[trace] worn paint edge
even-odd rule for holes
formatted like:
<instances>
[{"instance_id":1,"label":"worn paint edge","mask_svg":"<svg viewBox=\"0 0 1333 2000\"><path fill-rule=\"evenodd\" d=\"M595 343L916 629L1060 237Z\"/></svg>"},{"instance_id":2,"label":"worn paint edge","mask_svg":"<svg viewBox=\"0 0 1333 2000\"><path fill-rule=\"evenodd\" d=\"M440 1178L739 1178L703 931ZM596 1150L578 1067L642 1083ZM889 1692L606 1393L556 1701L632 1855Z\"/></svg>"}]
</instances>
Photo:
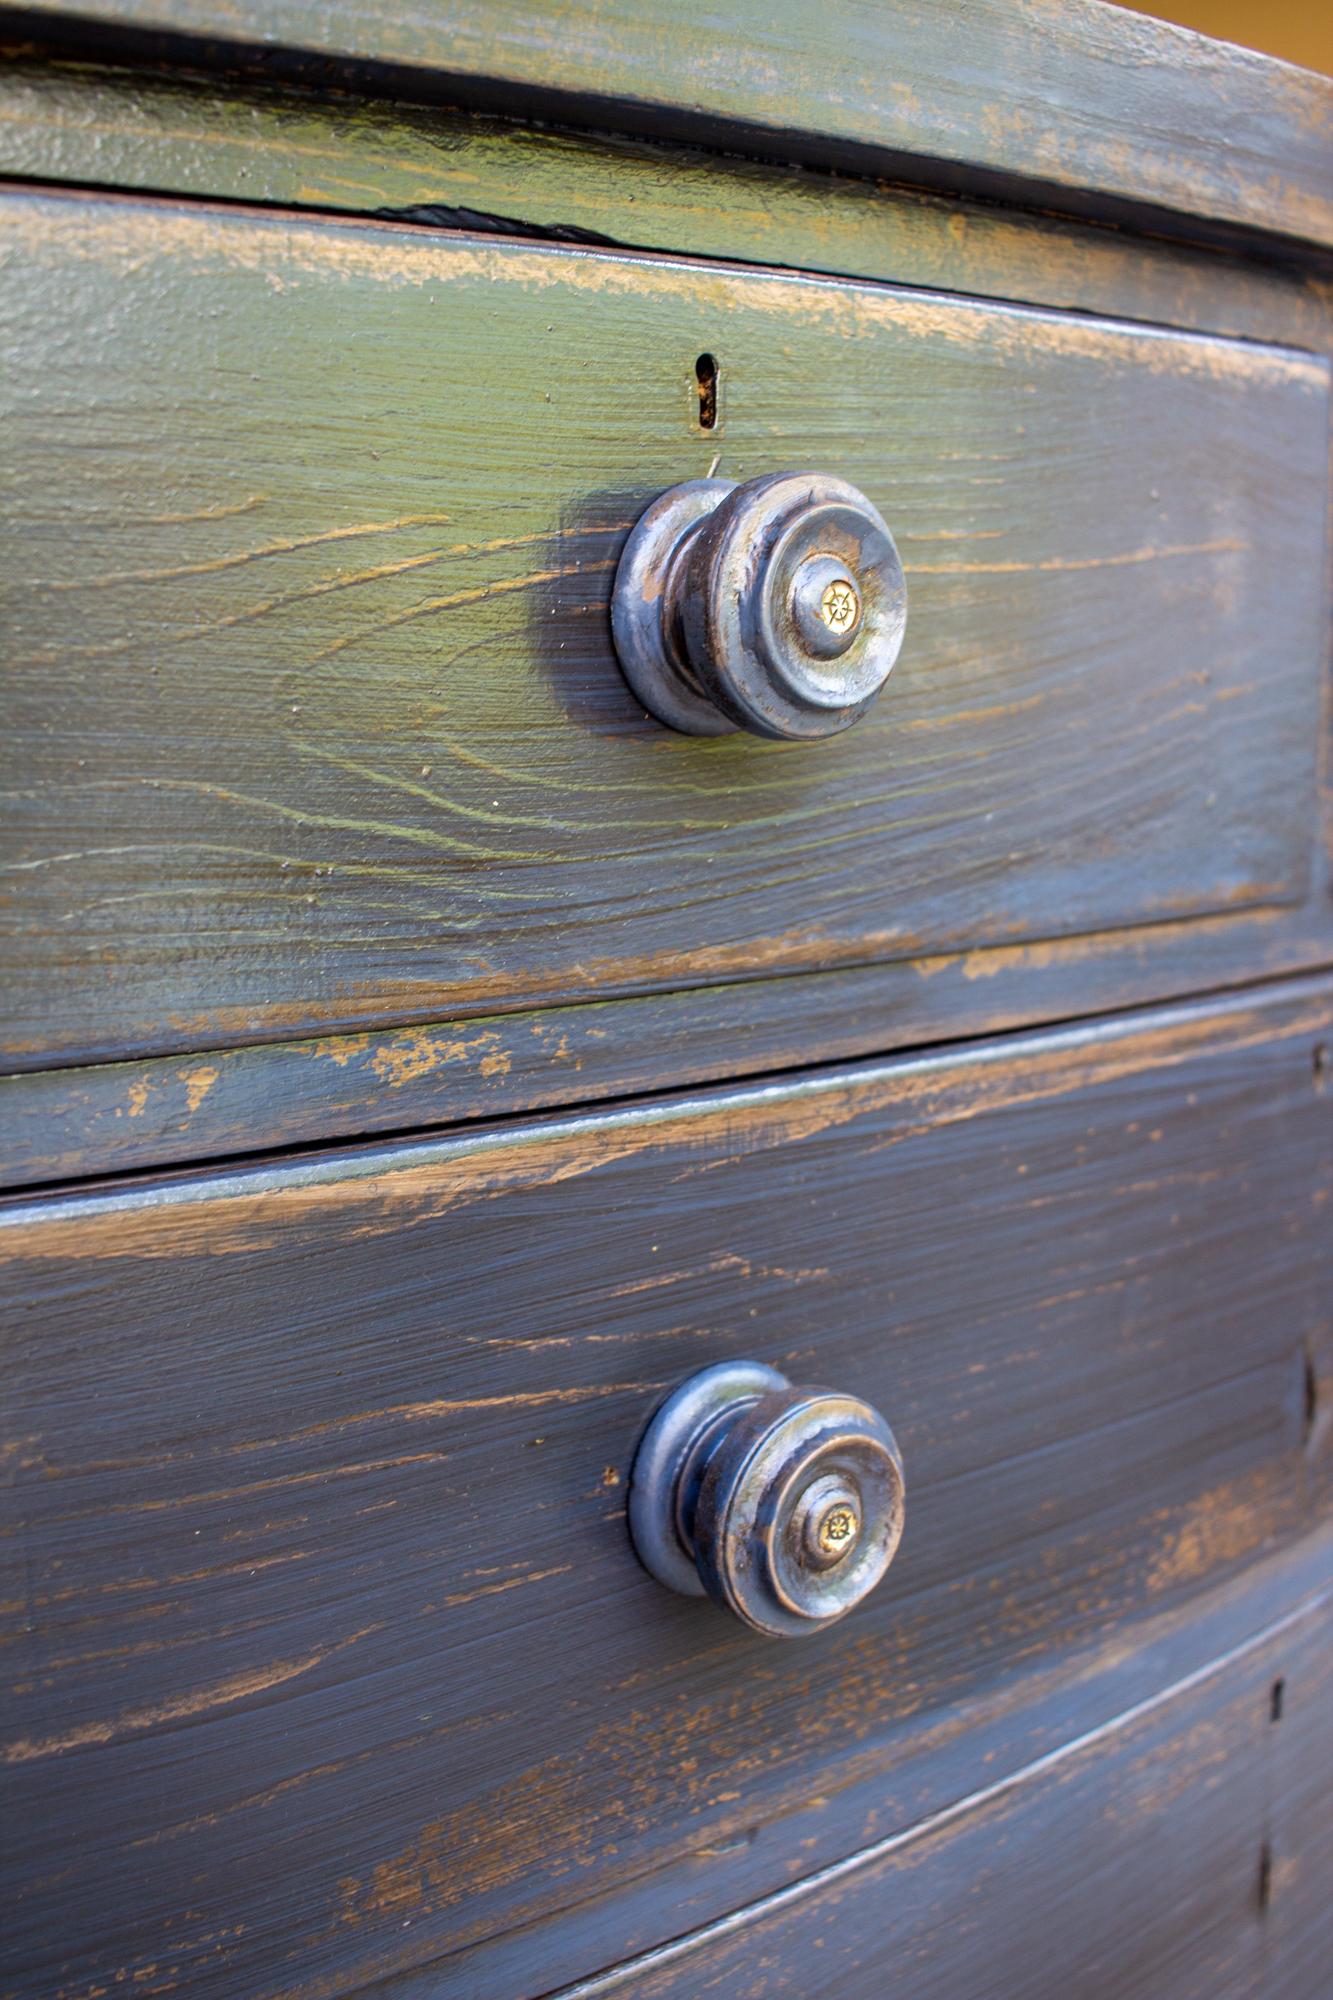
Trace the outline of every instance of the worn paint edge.
<instances>
[{"instance_id":1,"label":"worn paint edge","mask_svg":"<svg viewBox=\"0 0 1333 2000\"><path fill-rule=\"evenodd\" d=\"M1234 254L1112 227L1094 218L1018 210L903 183L706 151L503 115L345 94L331 100L247 76L225 93L221 80L43 56L21 45L0 54L12 67L0 80L0 172L21 181L166 198L213 199L456 229L481 227L479 213L534 239L588 227L547 194L549 167L542 148L555 147L557 172L585 190L601 229L586 242L651 255L693 254L763 268L932 288L953 296L981 298L1321 351L1327 281L1278 263L1239 263ZM325 130L327 162L370 168L367 180L317 191L320 174L283 192L229 183L226 158L234 136L225 113L243 107L261 128L244 135L263 160L281 151L284 118ZM706 173L716 207L690 218L689 240L668 221L644 228L649 205L620 189L621 177L666 172L690 182ZM746 253L733 235L704 240L730 202L753 200L765 203L767 229L783 232L789 252L778 259ZM968 231L969 283L955 286L913 269L922 256L913 235L956 258L960 225ZM857 220L855 254L839 255L803 203L814 192ZM374 198L376 145L421 179L410 205L390 198L391 167ZM1075 253L1094 268L1060 284L1042 273L1042 253ZM1150 279L1145 298L1115 303L1127 256L1136 258L1135 280ZM78 121L42 101L43 89L65 90L95 115ZM30 156L5 157L6 122L37 142ZM490 147L515 155L519 186L494 172ZM110 171L97 152L104 130L121 148L139 143L141 154L117 153ZM1200 283L1200 300L1185 306L1174 289L1184 272ZM870 214L894 231L892 252L863 225ZM182 141L216 148L207 165L193 152L165 152ZM458 149L444 166L425 157L447 137ZM1265 292L1263 315L1245 305L1246 287L1257 284ZM365 154L343 123L368 120ZM168 132L153 118L164 109L180 122ZM6 92L21 99L11 119L5 117ZM1014 258L1025 263L1021 283L1014 282Z\"/></svg>"},{"instance_id":2,"label":"worn paint edge","mask_svg":"<svg viewBox=\"0 0 1333 2000\"><path fill-rule=\"evenodd\" d=\"M196 200L0 182L1 218L12 244L33 259L65 266L71 257L131 264L208 255L281 284L307 276L409 284L507 283L538 292L554 285L625 294L703 287L722 311L737 297L756 309L794 317L818 311L846 338L870 337L887 328L905 337L1026 354L1033 343L1058 356L1076 355L1081 361L1284 383L1319 396L1329 393L1330 364L1309 350L1178 328L906 286L684 255L517 239L351 215L326 218L309 211Z\"/></svg>"},{"instance_id":3,"label":"worn paint edge","mask_svg":"<svg viewBox=\"0 0 1333 2000\"><path fill-rule=\"evenodd\" d=\"M411 1180L453 1165L472 1169L510 1150L530 1157L537 1149L630 1135L620 1152L635 1151L682 1127L793 1108L817 1113L821 1102L829 1106L826 1122L836 1122L835 1100L855 1095L871 1110L871 1094L901 1092L904 1102L936 1078L964 1081L1028 1064L1047 1064L1078 1054L1087 1066L1086 1088L1124 1073L1176 1065L1202 1056L1324 1032L1333 1017L1333 974L1317 974L1200 1003L1195 1001L1132 1011L1115 1017L946 1046L929 1053L834 1066L765 1083L614 1105L535 1120L522 1118L422 1141L387 1141L282 1164L257 1162L221 1173L201 1171L113 1189L34 1197L16 1193L0 1208L0 1229L35 1232L53 1226L58 1240L71 1224L191 1209L201 1204L260 1199L266 1210L284 1197L333 1191L340 1197L382 1199ZM1122 1069L1097 1072L1092 1057L1121 1051ZM937 1106L927 1122L945 1122ZM610 1152L589 1162L603 1165Z\"/></svg>"},{"instance_id":4,"label":"worn paint edge","mask_svg":"<svg viewBox=\"0 0 1333 2000\"><path fill-rule=\"evenodd\" d=\"M1285 912L1264 910L1027 945L991 947L624 995L592 995L533 1009L402 1022L328 1035L183 1048L172 1054L110 1059L0 1074L0 1196L30 1187L246 1158L285 1149L383 1141L494 1119L557 1114L567 1106L639 1099L661 1092L733 1085L766 1074L779 1078L837 1062L898 1059L981 1038L1121 1015L1130 1009L1265 991L1271 981L1319 975L1330 955L1316 940L1293 939ZM1134 990L1146 947L1173 941L1225 949L1220 964L1192 956L1173 973L1169 963ZM1278 963L1255 942L1277 924ZM658 1051L650 1082L638 1057L649 1042ZM1078 986L1076 967L1090 960L1092 986Z\"/></svg>"},{"instance_id":5,"label":"worn paint edge","mask_svg":"<svg viewBox=\"0 0 1333 2000\"><path fill-rule=\"evenodd\" d=\"M709 48L685 29L668 42L672 88L662 89L660 31L645 56L635 9L625 9L619 46L569 32L559 62L534 31L530 9L500 25L493 10L456 4L414 42L387 30L373 8L351 30L337 7L311 32L313 14L274 20L272 8L219 9L157 0L31 0L17 22L54 47L206 71L258 70L346 85L374 95L432 102L443 96L487 110L522 103L531 116L652 136L677 145L702 144L773 160L892 174L927 185L1078 213L1100 209L1117 218L1145 212L1163 225L1328 246L1333 240L1333 214L1319 168L1301 155L1304 133L1319 129L1329 97L1328 79L1260 52L1238 48L1175 24L1084 4L1081 11L1094 50L1113 32L1107 58L1123 81L1137 70L1189 69L1191 84L1170 108L1189 133L1164 143L1151 99L1134 101L1111 132L1099 130L1104 74L1094 59L1090 75L1028 11L1026 28L1058 83L1052 97L1084 131L1075 168L1066 165L1043 101L1011 86L980 117L939 100L936 77L911 65L883 91L882 70L892 65L893 24L867 48L845 10L780 58L810 69L792 102L775 91L771 70L751 67L747 52L724 72L709 67ZM1238 103L1250 114L1254 97L1270 125L1280 118L1279 143L1250 144ZM827 51L859 48L859 83L848 92ZM985 8L976 26L982 48L995 36Z\"/></svg>"},{"instance_id":6,"label":"worn paint edge","mask_svg":"<svg viewBox=\"0 0 1333 2000\"><path fill-rule=\"evenodd\" d=\"M1333 1586L1313 1593L1299 1605L1208 1662L1030 1762L876 1842L674 1940L548 1994L544 2000L596 2000L629 1980L667 1969L699 1949L746 1930L1001 1801L1132 1729L1136 1724L1202 1687L1333 1604Z\"/></svg>"}]
</instances>

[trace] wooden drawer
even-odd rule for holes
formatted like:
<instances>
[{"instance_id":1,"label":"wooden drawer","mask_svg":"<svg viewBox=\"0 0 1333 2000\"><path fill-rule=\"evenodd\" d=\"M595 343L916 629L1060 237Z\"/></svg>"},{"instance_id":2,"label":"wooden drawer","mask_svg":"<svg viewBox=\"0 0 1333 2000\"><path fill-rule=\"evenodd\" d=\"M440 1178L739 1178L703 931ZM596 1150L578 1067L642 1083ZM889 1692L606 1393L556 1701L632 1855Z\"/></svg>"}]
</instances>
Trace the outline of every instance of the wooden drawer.
<instances>
[{"instance_id":1,"label":"wooden drawer","mask_svg":"<svg viewBox=\"0 0 1333 2000\"><path fill-rule=\"evenodd\" d=\"M1326 1882L1333 1803L1326 1776L1333 1751L1333 1605L1327 1588L1331 1550L1326 1538L1296 1578L1287 1610L1220 1659L1160 1689L1125 1715L954 1803L928 1822L770 1898L743 1926L722 1921L577 1989L567 2000L692 2000L711 1994L738 2000L879 2000L887 1989L920 2000L958 2000L958 1995L1077 1993L1081 2000L1214 2000L1223 1991L1268 2000L1316 2000L1327 1991L1333 1933ZM1258 1623L1257 1602L1242 1611Z\"/></svg>"},{"instance_id":2,"label":"wooden drawer","mask_svg":"<svg viewBox=\"0 0 1333 2000\"><path fill-rule=\"evenodd\" d=\"M404 1994L535 1995L769 1895L1098 1729L1286 1613L1329 1559L1297 1552L1329 1510L1328 1212L1333 1166L1327 1083L1333 981L984 1048L341 1157L9 1204L0 1216L7 1265L5 1546L14 1567L5 1767L22 1843L5 1955L24 2000L158 1978L200 1995L338 1995L393 1976ZM907 1459L908 1534L884 1585L847 1623L802 1645L760 1640L710 1605L669 1595L638 1567L625 1534L624 1483L638 1432L665 1389L711 1360L748 1355L871 1398L893 1422ZM1263 1581L1286 1550L1305 1582Z\"/></svg>"},{"instance_id":3,"label":"wooden drawer","mask_svg":"<svg viewBox=\"0 0 1333 2000\"><path fill-rule=\"evenodd\" d=\"M193 1049L871 961L923 966L1070 939L1199 921L1209 935L1238 911L1305 912L1264 961L1289 968L1329 920L1312 868L1320 689L1327 368L1287 348L864 285L364 224L36 194L3 201L11 669L2 770L13 801L4 905L4 1061L10 1069ZM902 543L911 601L908 647L877 709L846 737L814 746L679 738L644 717L619 678L605 615L618 549L649 497L717 460L728 477L807 464L848 476L882 506ZM720 422L701 431L694 361L707 348L721 364ZM1158 975L1146 948L1117 997L1151 997ZM1074 970L1064 1006L1088 1005Z\"/></svg>"}]
</instances>

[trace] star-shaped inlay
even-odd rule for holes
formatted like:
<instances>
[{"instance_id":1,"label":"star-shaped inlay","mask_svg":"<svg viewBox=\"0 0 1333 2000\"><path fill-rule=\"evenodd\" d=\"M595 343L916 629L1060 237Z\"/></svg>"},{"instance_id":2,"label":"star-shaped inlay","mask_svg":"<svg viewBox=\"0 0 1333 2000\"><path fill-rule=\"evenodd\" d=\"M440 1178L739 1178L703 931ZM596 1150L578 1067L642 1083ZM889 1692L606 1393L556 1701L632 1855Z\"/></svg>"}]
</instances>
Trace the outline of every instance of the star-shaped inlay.
<instances>
[{"instance_id":1,"label":"star-shaped inlay","mask_svg":"<svg viewBox=\"0 0 1333 2000\"><path fill-rule=\"evenodd\" d=\"M859 614L860 604L856 591L848 580L838 579L827 584L820 600L820 613L826 625L835 633L844 633L853 625Z\"/></svg>"}]
</instances>

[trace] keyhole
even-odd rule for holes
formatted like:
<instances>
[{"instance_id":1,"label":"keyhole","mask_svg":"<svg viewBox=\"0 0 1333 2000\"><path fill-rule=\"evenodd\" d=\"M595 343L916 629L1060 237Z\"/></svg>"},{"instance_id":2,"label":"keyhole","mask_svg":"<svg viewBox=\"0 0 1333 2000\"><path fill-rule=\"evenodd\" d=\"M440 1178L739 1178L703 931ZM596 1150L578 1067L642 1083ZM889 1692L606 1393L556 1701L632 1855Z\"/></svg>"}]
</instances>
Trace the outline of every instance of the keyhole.
<instances>
[{"instance_id":1,"label":"keyhole","mask_svg":"<svg viewBox=\"0 0 1333 2000\"><path fill-rule=\"evenodd\" d=\"M695 370L699 401L699 421L701 429L710 430L715 427L717 418L718 374L717 362L711 353L705 352L699 355L695 364Z\"/></svg>"}]
</instances>

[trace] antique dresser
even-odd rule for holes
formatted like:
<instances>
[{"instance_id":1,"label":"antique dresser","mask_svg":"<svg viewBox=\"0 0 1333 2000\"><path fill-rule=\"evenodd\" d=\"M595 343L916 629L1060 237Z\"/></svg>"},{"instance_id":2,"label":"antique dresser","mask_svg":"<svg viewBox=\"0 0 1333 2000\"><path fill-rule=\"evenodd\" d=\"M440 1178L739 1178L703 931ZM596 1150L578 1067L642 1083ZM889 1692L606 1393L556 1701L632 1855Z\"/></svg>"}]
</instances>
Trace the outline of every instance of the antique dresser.
<instances>
[{"instance_id":1,"label":"antique dresser","mask_svg":"<svg viewBox=\"0 0 1333 2000\"><path fill-rule=\"evenodd\" d=\"M202 2000L835 2000L1324 2000L1333 1990L1333 911L1328 524L1333 84L1089 0L729 0L401 0L38 0L0 17L3 471L3 1657L3 2000L192 1995Z\"/></svg>"}]
</instances>

